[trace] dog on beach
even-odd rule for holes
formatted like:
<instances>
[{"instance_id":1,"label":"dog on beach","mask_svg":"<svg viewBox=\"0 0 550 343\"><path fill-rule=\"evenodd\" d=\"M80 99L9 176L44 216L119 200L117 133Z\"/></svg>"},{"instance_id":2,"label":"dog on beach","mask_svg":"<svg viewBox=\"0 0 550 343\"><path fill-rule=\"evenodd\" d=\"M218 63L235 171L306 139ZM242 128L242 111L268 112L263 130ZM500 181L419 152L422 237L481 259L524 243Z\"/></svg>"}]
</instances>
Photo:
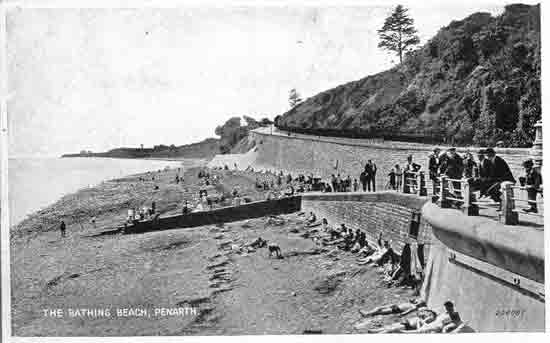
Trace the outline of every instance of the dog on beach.
<instances>
[{"instance_id":1,"label":"dog on beach","mask_svg":"<svg viewBox=\"0 0 550 343\"><path fill-rule=\"evenodd\" d=\"M282 258L281 250L279 246L275 244L269 244L268 242L267 247L267 248L269 252L269 257L272 257L274 253L277 258Z\"/></svg>"}]
</instances>

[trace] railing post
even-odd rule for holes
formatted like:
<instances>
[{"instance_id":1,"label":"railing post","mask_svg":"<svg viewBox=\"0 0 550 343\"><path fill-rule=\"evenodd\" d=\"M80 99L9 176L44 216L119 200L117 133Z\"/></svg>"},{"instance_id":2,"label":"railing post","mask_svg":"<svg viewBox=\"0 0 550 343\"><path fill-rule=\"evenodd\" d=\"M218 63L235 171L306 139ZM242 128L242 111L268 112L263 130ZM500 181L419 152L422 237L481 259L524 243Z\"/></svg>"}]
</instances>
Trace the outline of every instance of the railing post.
<instances>
[{"instance_id":1,"label":"railing post","mask_svg":"<svg viewBox=\"0 0 550 343\"><path fill-rule=\"evenodd\" d=\"M402 193L409 193L409 188L407 184L406 185L407 178L406 176L407 172L405 171L403 171L402 176Z\"/></svg>"},{"instance_id":2,"label":"railing post","mask_svg":"<svg viewBox=\"0 0 550 343\"><path fill-rule=\"evenodd\" d=\"M425 178L425 174L422 170L419 174L420 181L419 182L419 196L427 196L427 191Z\"/></svg>"},{"instance_id":3,"label":"railing post","mask_svg":"<svg viewBox=\"0 0 550 343\"><path fill-rule=\"evenodd\" d=\"M446 199L445 185L447 182L447 177L445 176L441 176L440 181L440 195L439 197L438 204L441 208L445 208L449 207L449 204L447 200Z\"/></svg>"},{"instance_id":4,"label":"railing post","mask_svg":"<svg viewBox=\"0 0 550 343\"><path fill-rule=\"evenodd\" d=\"M472 192L470 183L471 179L462 179L461 184L462 188L461 192L463 196L464 201L463 206L463 210L466 215L471 216L475 216L479 215L479 210L478 206L472 203L476 201L474 192Z\"/></svg>"},{"instance_id":5,"label":"railing post","mask_svg":"<svg viewBox=\"0 0 550 343\"><path fill-rule=\"evenodd\" d=\"M514 211L515 206L513 198L514 195L512 185L514 183L507 181L501 183L501 214L500 218L502 223L506 225L517 225L519 221L518 213Z\"/></svg>"}]
</instances>

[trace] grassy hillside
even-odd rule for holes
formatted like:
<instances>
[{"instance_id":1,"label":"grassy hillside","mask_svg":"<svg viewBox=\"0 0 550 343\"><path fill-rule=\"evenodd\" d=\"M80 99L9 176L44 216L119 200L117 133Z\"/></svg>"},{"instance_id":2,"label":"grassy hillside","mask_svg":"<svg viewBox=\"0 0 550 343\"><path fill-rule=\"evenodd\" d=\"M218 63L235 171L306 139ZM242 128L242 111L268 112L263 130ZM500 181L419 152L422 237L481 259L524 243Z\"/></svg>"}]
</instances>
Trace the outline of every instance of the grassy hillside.
<instances>
[{"instance_id":1,"label":"grassy hillside","mask_svg":"<svg viewBox=\"0 0 550 343\"><path fill-rule=\"evenodd\" d=\"M487 13L476 13L462 20L452 22L418 50L408 54L403 63L389 70L325 91L306 100L276 119L278 127L315 133L337 129L341 132L360 132L367 134L416 135L443 142L457 144L493 145L498 141L503 141L506 146L529 146L534 138L533 124L541 118L540 101L540 7L517 4L506 6L502 15L494 17Z\"/></svg>"}]
</instances>

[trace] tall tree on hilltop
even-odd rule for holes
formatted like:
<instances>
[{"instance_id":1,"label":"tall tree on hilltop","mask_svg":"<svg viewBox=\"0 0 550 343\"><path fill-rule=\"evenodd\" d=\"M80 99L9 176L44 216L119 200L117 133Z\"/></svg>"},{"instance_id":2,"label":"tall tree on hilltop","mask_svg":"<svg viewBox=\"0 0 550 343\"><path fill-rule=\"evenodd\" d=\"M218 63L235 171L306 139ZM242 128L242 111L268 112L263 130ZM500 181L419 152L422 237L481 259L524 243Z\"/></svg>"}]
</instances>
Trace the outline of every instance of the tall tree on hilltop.
<instances>
[{"instance_id":1,"label":"tall tree on hilltop","mask_svg":"<svg viewBox=\"0 0 550 343\"><path fill-rule=\"evenodd\" d=\"M416 35L417 31L414 27L414 20L407 14L408 10L401 5L397 5L392 14L386 18L383 27L378 30L380 41L377 47L397 53L402 64L404 51L405 53L408 48L420 43L420 38Z\"/></svg>"},{"instance_id":2,"label":"tall tree on hilltop","mask_svg":"<svg viewBox=\"0 0 550 343\"><path fill-rule=\"evenodd\" d=\"M293 108L302 101L302 100L299 94L295 88L294 88L289 91L289 103L291 107L292 108Z\"/></svg>"}]
</instances>

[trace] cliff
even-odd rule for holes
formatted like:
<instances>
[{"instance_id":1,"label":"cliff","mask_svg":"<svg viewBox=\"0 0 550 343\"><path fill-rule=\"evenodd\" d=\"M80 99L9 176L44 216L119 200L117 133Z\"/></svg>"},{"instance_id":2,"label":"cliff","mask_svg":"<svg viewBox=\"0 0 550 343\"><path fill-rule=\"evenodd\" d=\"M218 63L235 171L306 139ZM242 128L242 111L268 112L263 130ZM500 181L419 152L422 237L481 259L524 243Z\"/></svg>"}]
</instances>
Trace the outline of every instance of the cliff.
<instances>
[{"instance_id":1,"label":"cliff","mask_svg":"<svg viewBox=\"0 0 550 343\"><path fill-rule=\"evenodd\" d=\"M460 21L454 21L442 29L422 47L408 54L402 64L391 69L320 93L306 100L277 118L277 127L314 134L321 134L333 131L339 135L359 132L364 135L398 137L413 136L452 144L490 146L501 140L505 146L529 146L534 138L533 124L541 118L540 67L540 7L518 4L506 6L502 14L494 18L489 13L475 13Z\"/></svg>"}]
</instances>

